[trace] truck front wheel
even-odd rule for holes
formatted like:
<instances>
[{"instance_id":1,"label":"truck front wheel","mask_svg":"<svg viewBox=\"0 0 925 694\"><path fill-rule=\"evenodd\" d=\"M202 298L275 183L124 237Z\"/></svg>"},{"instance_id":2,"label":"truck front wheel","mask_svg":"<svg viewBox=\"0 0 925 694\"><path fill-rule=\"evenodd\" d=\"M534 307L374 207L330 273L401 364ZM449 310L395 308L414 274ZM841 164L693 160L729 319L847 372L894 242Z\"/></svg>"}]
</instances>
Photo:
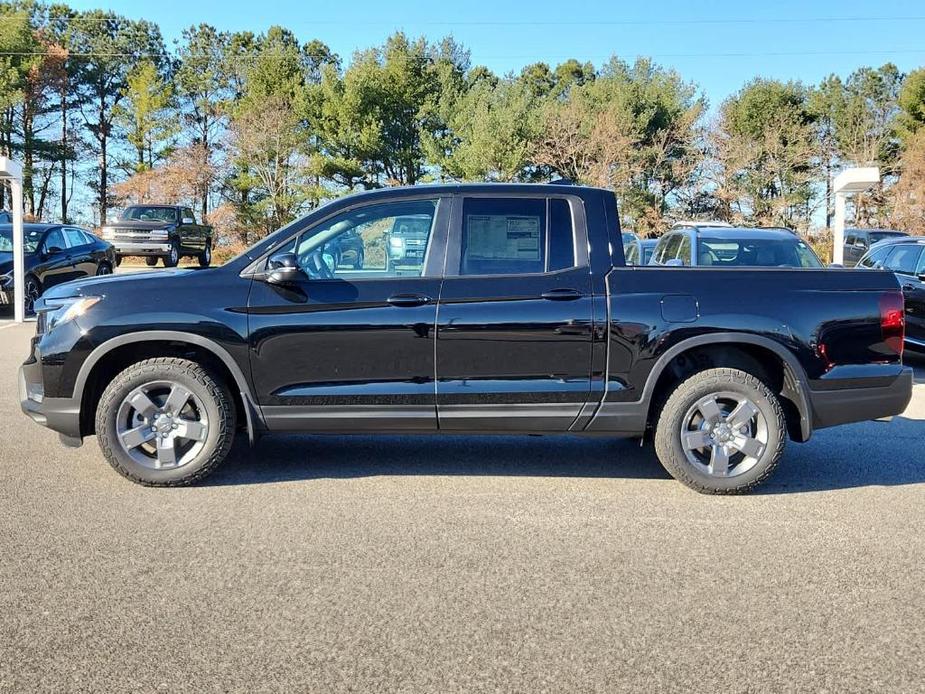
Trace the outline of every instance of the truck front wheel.
<instances>
[{"instance_id":1,"label":"truck front wheel","mask_svg":"<svg viewBox=\"0 0 925 694\"><path fill-rule=\"evenodd\" d=\"M232 445L235 431L235 406L231 395L224 383L197 363L181 358L160 357L148 359L131 365L115 377L104 390L96 413L96 431L102 452L114 469L130 480L148 486L176 486L190 484L206 477L224 461Z\"/></svg>"},{"instance_id":2,"label":"truck front wheel","mask_svg":"<svg viewBox=\"0 0 925 694\"><path fill-rule=\"evenodd\" d=\"M697 373L678 384L669 396L658 418L655 430L655 449L660 462L673 477L698 492L716 494L732 494L748 492L770 476L782 455L786 436L785 416L777 396L758 378L740 369L716 368Z\"/></svg>"},{"instance_id":3,"label":"truck front wheel","mask_svg":"<svg viewBox=\"0 0 925 694\"><path fill-rule=\"evenodd\" d=\"M178 265L180 257L180 249L177 241L172 241L168 255L164 257L164 263L165 267L175 267Z\"/></svg>"}]
</instances>

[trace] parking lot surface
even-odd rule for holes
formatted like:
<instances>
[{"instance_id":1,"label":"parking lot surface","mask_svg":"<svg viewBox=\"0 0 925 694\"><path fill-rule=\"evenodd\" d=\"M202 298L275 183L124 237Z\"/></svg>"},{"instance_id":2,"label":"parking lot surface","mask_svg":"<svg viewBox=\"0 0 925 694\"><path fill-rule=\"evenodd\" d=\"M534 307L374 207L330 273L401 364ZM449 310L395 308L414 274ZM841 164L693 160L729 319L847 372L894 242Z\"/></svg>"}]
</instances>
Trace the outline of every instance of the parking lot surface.
<instances>
[{"instance_id":1,"label":"parking lot surface","mask_svg":"<svg viewBox=\"0 0 925 694\"><path fill-rule=\"evenodd\" d=\"M201 487L148 490L121 479L103 460L93 438L77 451L60 447L55 434L31 423L19 410L15 376L34 326L0 325L0 691L310 691L314 692L593 691L922 691L925 683L925 464L925 387L919 385L909 411L889 423L873 422L821 431L806 445L790 444L774 478L751 496L726 498L699 496L667 477L650 450L630 441L557 437L284 437L263 440L253 451L240 439L229 463Z\"/></svg>"}]
</instances>

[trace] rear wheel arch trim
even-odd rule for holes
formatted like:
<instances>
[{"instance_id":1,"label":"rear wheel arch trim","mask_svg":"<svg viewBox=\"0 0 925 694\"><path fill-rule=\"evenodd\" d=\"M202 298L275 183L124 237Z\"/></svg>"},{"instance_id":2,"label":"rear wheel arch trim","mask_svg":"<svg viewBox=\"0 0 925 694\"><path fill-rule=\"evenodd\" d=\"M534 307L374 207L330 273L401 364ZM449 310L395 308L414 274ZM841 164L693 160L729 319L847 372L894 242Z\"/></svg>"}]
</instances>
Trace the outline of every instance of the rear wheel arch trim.
<instances>
[{"instance_id":1,"label":"rear wheel arch trim","mask_svg":"<svg viewBox=\"0 0 925 694\"><path fill-rule=\"evenodd\" d=\"M794 387L795 403L800 415L803 441L808 440L812 432L812 410L806 393L807 379L804 370L795 357L777 342L766 337L745 333L721 332L696 336L684 340L671 347L657 360L647 378L640 401L648 411L655 387L664 370L675 357L682 353L698 347L720 344L728 345L743 344L765 348L777 355L782 361L785 367L785 388L786 384L786 371L789 371Z\"/></svg>"},{"instance_id":2,"label":"rear wheel arch trim","mask_svg":"<svg viewBox=\"0 0 925 694\"><path fill-rule=\"evenodd\" d=\"M82 402L85 387L90 376L98 362L115 349L131 344L152 341L161 341L184 342L209 351L225 365L234 380L236 389L240 392L244 406L249 438L252 442L257 438L255 416L265 427L260 409L253 397L250 386L245 375L237 363L225 349L210 339L191 333L176 331L159 330L151 331L135 332L111 338L95 348L88 356L81 366L76 379L71 399L77 403Z\"/></svg>"}]
</instances>

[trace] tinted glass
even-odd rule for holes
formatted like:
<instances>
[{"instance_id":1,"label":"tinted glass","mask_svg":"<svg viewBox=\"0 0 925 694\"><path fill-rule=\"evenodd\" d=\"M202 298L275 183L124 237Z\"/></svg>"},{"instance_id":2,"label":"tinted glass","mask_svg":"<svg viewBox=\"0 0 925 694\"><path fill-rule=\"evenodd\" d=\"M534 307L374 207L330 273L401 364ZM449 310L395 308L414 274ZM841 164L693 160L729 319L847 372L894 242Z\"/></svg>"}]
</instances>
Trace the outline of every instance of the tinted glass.
<instances>
[{"instance_id":1,"label":"tinted glass","mask_svg":"<svg viewBox=\"0 0 925 694\"><path fill-rule=\"evenodd\" d=\"M300 265L310 278L324 277L330 274L354 279L421 276L432 231L437 204L435 200L386 203L362 207L346 212L305 231L289 247L287 251L297 253ZM317 263L323 263L329 271L321 272Z\"/></svg>"},{"instance_id":2,"label":"tinted glass","mask_svg":"<svg viewBox=\"0 0 925 694\"><path fill-rule=\"evenodd\" d=\"M752 266L761 267L776 267L819 268L823 265L804 241L795 236L787 239L776 239L699 237L698 246L699 264L717 267Z\"/></svg>"},{"instance_id":3,"label":"tinted glass","mask_svg":"<svg viewBox=\"0 0 925 694\"><path fill-rule=\"evenodd\" d=\"M681 260L685 266L689 266L691 263L691 247L690 236L686 234L682 235L677 255L677 259Z\"/></svg>"},{"instance_id":4,"label":"tinted glass","mask_svg":"<svg viewBox=\"0 0 925 694\"><path fill-rule=\"evenodd\" d=\"M85 245L88 243L81 231L73 228L67 228L63 230L69 246L69 247L73 248Z\"/></svg>"},{"instance_id":5,"label":"tinted glass","mask_svg":"<svg viewBox=\"0 0 925 694\"><path fill-rule=\"evenodd\" d=\"M883 263L892 248L891 246L884 247L873 249L858 262L858 267L864 268L879 269L883 267Z\"/></svg>"},{"instance_id":6,"label":"tinted glass","mask_svg":"<svg viewBox=\"0 0 925 694\"><path fill-rule=\"evenodd\" d=\"M546 271L546 198L466 198L463 204L460 262L460 275L478 275L499 274L510 275L542 273Z\"/></svg>"},{"instance_id":7,"label":"tinted glass","mask_svg":"<svg viewBox=\"0 0 925 694\"><path fill-rule=\"evenodd\" d=\"M634 265L638 264L638 247L636 243L632 243L625 246L625 261L627 265Z\"/></svg>"},{"instance_id":8,"label":"tinted glass","mask_svg":"<svg viewBox=\"0 0 925 694\"><path fill-rule=\"evenodd\" d=\"M554 271L570 268L575 266L574 228L570 205L567 200L552 198L549 203L548 256L547 271Z\"/></svg>"},{"instance_id":9,"label":"tinted glass","mask_svg":"<svg viewBox=\"0 0 925 694\"><path fill-rule=\"evenodd\" d=\"M61 229L53 229L46 237L44 245L46 250L49 250L53 248L57 248L62 250L68 248L68 245L65 239L65 237Z\"/></svg>"},{"instance_id":10,"label":"tinted glass","mask_svg":"<svg viewBox=\"0 0 925 694\"><path fill-rule=\"evenodd\" d=\"M870 232L869 235L871 244L888 238L895 238L899 237L906 236L906 234L901 232L879 231L877 232Z\"/></svg>"},{"instance_id":11,"label":"tinted glass","mask_svg":"<svg viewBox=\"0 0 925 694\"><path fill-rule=\"evenodd\" d=\"M922 246L915 244L900 244L893 247L885 263L885 268L897 273L911 275L915 273L922 250Z\"/></svg>"},{"instance_id":12,"label":"tinted glass","mask_svg":"<svg viewBox=\"0 0 925 694\"><path fill-rule=\"evenodd\" d=\"M120 219L130 221L177 222L176 209L171 207L145 206L132 206L124 210Z\"/></svg>"}]
</instances>

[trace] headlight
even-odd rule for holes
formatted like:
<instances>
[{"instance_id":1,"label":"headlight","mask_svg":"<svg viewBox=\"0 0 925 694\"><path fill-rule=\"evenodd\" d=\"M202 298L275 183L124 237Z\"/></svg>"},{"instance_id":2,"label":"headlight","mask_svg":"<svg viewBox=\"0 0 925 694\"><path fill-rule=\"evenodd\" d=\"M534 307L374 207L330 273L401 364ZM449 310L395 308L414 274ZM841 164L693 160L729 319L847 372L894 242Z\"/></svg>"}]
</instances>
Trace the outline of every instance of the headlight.
<instances>
[{"instance_id":1,"label":"headlight","mask_svg":"<svg viewBox=\"0 0 925 694\"><path fill-rule=\"evenodd\" d=\"M391 247L396 248L402 248L404 245L404 239L400 237L390 237L389 242Z\"/></svg>"},{"instance_id":2,"label":"headlight","mask_svg":"<svg viewBox=\"0 0 925 694\"><path fill-rule=\"evenodd\" d=\"M59 299L48 298L39 300L36 305L36 311L39 315L39 319L43 328L42 332L49 332L56 326L83 315L94 305L100 301L102 297L94 296L74 297Z\"/></svg>"}]
</instances>

